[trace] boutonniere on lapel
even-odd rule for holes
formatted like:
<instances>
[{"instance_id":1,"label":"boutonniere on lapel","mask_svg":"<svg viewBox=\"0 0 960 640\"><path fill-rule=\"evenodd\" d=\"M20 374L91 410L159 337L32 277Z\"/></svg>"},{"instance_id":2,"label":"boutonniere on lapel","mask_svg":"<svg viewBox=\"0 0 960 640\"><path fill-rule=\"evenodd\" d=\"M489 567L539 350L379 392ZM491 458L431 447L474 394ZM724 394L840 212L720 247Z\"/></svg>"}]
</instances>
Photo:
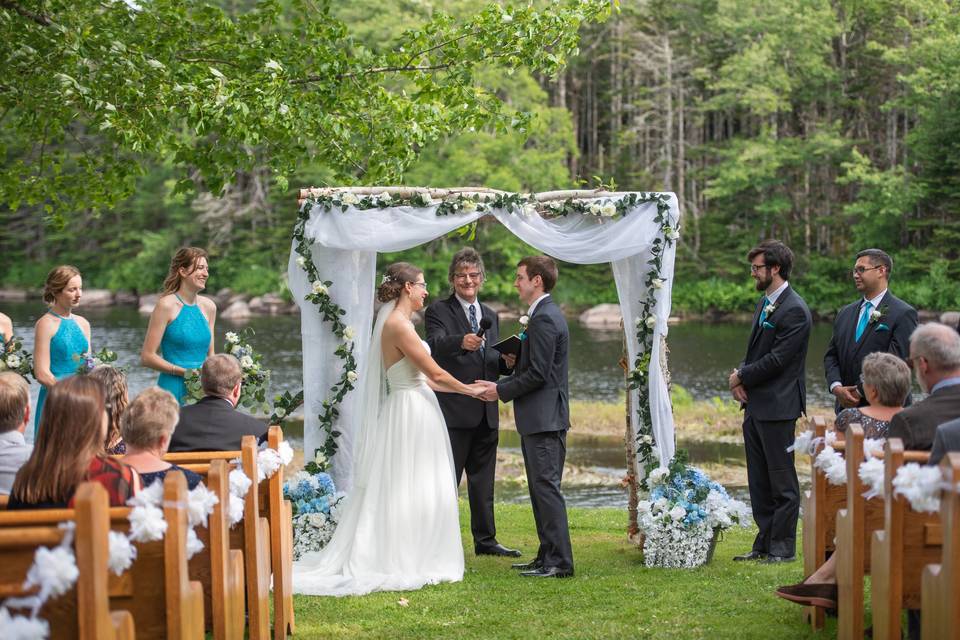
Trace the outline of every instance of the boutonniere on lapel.
<instances>
[{"instance_id":1,"label":"boutonniere on lapel","mask_svg":"<svg viewBox=\"0 0 960 640\"><path fill-rule=\"evenodd\" d=\"M889 327L885 323L881 322L888 310L888 305L882 305L876 309L870 311L870 315L867 323L871 325L876 325L875 330L876 332L885 331L889 331Z\"/></svg>"},{"instance_id":2,"label":"boutonniere on lapel","mask_svg":"<svg viewBox=\"0 0 960 640\"><path fill-rule=\"evenodd\" d=\"M524 315L519 318L518 322L521 326L521 331L518 336L522 340L526 339L527 324L529 324L529 315Z\"/></svg>"},{"instance_id":3,"label":"boutonniere on lapel","mask_svg":"<svg viewBox=\"0 0 960 640\"><path fill-rule=\"evenodd\" d=\"M765 306L763 310L764 316L764 320L761 324L762 329L774 329L776 325L772 322L769 321L769 317L775 312L779 305L772 303L770 303Z\"/></svg>"}]
</instances>

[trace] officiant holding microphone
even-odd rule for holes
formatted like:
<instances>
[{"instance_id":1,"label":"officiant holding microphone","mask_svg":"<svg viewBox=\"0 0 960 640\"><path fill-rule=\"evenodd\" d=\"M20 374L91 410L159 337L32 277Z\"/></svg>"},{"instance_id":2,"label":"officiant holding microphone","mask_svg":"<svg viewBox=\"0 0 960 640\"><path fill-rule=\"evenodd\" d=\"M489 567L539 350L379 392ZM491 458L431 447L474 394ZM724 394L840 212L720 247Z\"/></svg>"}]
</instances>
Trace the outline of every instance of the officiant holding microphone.
<instances>
[{"instance_id":1,"label":"officiant holding microphone","mask_svg":"<svg viewBox=\"0 0 960 640\"><path fill-rule=\"evenodd\" d=\"M478 252L471 248L463 248L453 256L447 275L454 291L449 297L432 303L425 312L426 340L437 363L460 381L468 384L478 380L496 381L501 373L509 373L514 363L514 356L502 356L489 346L499 341L499 323L497 314L489 307L480 303L477 297L485 277L483 262ZM438 392L437 396L449 433L458 486L466 470L474 547L476 555L521 556L521 552L503 546L497 541L494 517L494 486L499 422L498 401L481 401L464 395Z\"/></svg>"}]
</instances>

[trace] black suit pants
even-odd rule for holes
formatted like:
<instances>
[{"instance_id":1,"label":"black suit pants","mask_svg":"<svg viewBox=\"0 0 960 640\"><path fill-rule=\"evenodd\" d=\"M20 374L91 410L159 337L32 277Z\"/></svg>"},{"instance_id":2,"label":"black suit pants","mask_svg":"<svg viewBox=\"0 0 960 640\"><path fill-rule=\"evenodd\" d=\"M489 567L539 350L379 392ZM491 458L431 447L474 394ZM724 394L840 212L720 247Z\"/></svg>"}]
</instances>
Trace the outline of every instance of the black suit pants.
<instances>
[{"instance_id":1,"label":"black suit pants","mask_svg":"<svg viewBox=\"0 0 960 640\"><path fill-rule=\"evenodd\" d=\"M480 425L472 429L448 429L454 461L458 487L466 470L468 495L471 515L471 527L475 548L489 547L497 544L494 514L494 487L499 430L489 428L485 415Z\"/></svg>"},{"instance_id":2,"label":"black suit pants","mask_svg":"<svg viewBox=\"0 0 960 640\"><path fill-rule=\"evenodd\" d=\"M561 491L561 483L566 451L566 431L548 431L521 436L521 445L537 532L540 544L536 558L546 567L556 567L563 571L573 571L573 561L565 501Z\"/></svg>"},{"instance_id":3,"label":"black suit pants","mask_svg":"<svg viewBox=\"0 0 960 640\"><path fill-rule=\"evenodd\" d=\"M743 428L747 466L749 490L753 515L759 531L753 545L753 551L780 556L794 556L796 549L796 533L800 502L799 485L792 452L788 453L785 449L793 444L796 420L780 421L760 421L752 417L748 412L744 417Z\"/></svg>"}]
</instances>

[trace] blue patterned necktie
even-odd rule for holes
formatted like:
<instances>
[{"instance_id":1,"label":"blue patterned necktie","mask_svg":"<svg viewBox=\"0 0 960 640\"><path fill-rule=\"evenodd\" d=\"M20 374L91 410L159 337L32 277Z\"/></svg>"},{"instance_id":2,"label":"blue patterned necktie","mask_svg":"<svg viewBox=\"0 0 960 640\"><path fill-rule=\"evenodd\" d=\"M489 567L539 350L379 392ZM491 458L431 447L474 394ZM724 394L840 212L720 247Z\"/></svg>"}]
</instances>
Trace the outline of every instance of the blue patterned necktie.
<instances>
[{"instance_id":1,"label":"blue patterned necktie","mask_svg":"<svg viewBox=\"0 0 960 640\"><path fill-rule=\"evenodd\" d=\"M476 334L479 330L478 320L477 319L475 306L472 303L469 307L469 320L473 333ZM483 355L484 348L481 344L480 351L481 355Z\"/></svg>"},{"instance_id":2,"label":"blue patterned necktie","mask_svg":"<svg viewBox=\"0 0 960 640\"><path fill-rule=\"evenodd\" d=\"M770 303L769 299L764 295L762 302L762 308L761 313L759 319L759 326L762 328L767 316L766 308Z\"/></svg>"},{"instance_id":3,"label":"blue patterned necktie","mask_svg":"<svg viewBox=\"0 0 960 640\"><path fill-rule=\"evenodd\" d=\"M855 341L859 342L868 325L873 303L867 301L864 306L863 310L856 329Z\"/></svg>"}]
</instances>

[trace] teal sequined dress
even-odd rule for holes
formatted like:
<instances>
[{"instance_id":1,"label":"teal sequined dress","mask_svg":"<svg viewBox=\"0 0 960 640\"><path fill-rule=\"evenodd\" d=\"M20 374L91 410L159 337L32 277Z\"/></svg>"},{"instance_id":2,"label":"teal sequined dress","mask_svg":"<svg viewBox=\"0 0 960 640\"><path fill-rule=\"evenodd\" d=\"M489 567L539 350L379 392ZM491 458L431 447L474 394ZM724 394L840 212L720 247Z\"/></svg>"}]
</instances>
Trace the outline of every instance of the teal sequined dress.
<instances>
[{"instance_id":1,"label":"teal sequined dress","mask_svg":"<svg viewBox=\"0 0 960 640\"><path fill-rule=\"evenodd\" d=\"M160 346L163 359L185 369L197 369L201 367L207 355L212 337L208 321L197 304L187 305L178 295L174 294L183 306L175 319L166 326ZM160 373L157 384L162 388L171 392L182 405L187 397L187 388L183 377L167 373Z\"/></svg>"},{"instance_id":2,"label":"teal sequined dress","mask_svg":"<svg viewBox=\"0 0 960 640\"><path fill-rule=\"evenodd\" d=\"M59 327L50 342L50 370L57 381L75 374L79 366L79 359L85 352L89 351L89 343L87 339L76 320L58 315L52 311L47 312L60 319ZM47 386L41 386L38 398L35 416L35 436L38 429L47 392Z\"/></svg>"}]
</instances>

